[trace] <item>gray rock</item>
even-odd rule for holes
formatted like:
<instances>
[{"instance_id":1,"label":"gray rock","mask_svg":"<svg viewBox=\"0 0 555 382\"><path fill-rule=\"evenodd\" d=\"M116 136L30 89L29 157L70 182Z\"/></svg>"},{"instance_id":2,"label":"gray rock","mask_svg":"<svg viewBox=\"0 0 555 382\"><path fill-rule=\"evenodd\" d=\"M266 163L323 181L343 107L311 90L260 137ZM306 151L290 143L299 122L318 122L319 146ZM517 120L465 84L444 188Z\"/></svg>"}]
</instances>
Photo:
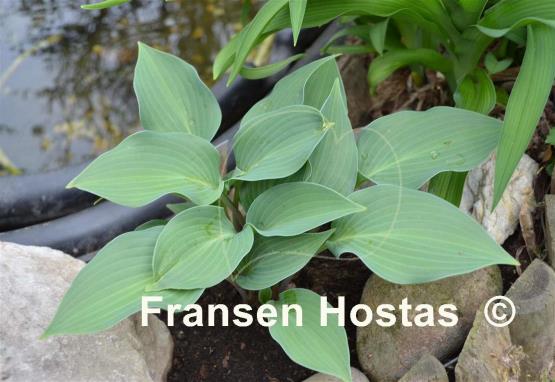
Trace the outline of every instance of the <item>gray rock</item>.
<instances>
[{"instance_id":1,"label":"gray rock","mask_svg":"<svg viewBox=\"0 0 555 382\"><path fill-rule=\"evenodd\" d=\"M526 356L521 362L521 380L528 381L540 381L548 375L553 363L555 344L555 271L543 262L539 260L534 260L508 291L506 295L512 300L516 307L516 315L514 320L509 326L512 344L521 346Z\"/></svg>"},{"instance_id":2,"label":"gray rock","mask_svg":"<svg viewBox=\"0 0 555 382\"><path fill-rule=\"evenodd\" d=\"M442 363L434 357L428 354L422 357L410 370L410 371L401 378L398 382L449 382L448 377L445 369Z\"/></svg>"},{"instance_id":3,"label":"gray rock","mask_svg":"<svg viewBox=\"0 0 555 382\"><path fill-rule=\"evenodd\" d=\"M340 379L326 374L318 373L304 380L303 382L341 382ZM352 377L352 382L369 382L368 378L361 372L358 369L351 367Z\"/></svg>"},{"instance_id":4,"label":"gray rock","mask_svg":"<svg viewBox=\"0 0 555 382\"><path fill-rule=\"evenodd\" d=\"M369 326L357 328L357 354L363 370L374 382L389 381L398 381L426 352L443 361L461 348L474 320L475 314L481 303L493 296L501 294L502 282L499 268L495 266L468 274L425 284L413 285L397 285L383 280L375 275L371 276L365 286L361 300L361 304L367 304L375 313L379 304L391 304L397 307L405 297L413 307L419 304L429 304L434 306L436 314L440 305L450 303L457 307L458 321L457 325L450 327L440 325L421 327L413 326L407 328L402 325L399 316L395 325L390 327L380 327L374 321ZM413 309L409 318L412 321L416 313Z\"/></svg>"},{"instance_id":5,"label":"gray rock","mask_svg":"<svg viewBox=\"0 0 555 382\"><path fill-rule=\"evenodd\" d=\"M545 211L546 233L546 247L548 254L548 259L551 266L555 269L555 195L545 195Z\"/></svg>"},{"instance_id":6,"label":"gray rock","mask_svg":"<svg viewBox=\"0 0 555 382\"><path fill-rule=\"evenodd\" d=\"M0 334L0 380L5 381L50 381L54 382L65 381L79 382L84 381L165 381L172 360L173 342L167 327L154 316L150 317L149 327L142 327L137 316L125 320L108 331L93 335L51 337L45 340L38 339L53 316L61 298L84 263L61 252L46 248L32 247L0 242L0 302L2 300Z\"/></svg>"},{"instance_id":7,"label":"gray rock","mask_svg":"<svg viewBox=\"0 0 555 382\"><path fill-rule=\"evenodd\" d=\"M468 382L481 381L496 382L517 381L520 373L520 362L524 355L520 347L514 346L511 341L509 328L507 326L503 327L496 327L488 323L485 318L484 311L485 304L482 304L478 311L472 328L465 342L462 352L460 353L455 371L456 379L459 382Z\"/></svg>"},{"instance_id":8,"label":"gray rock","mask_svg":"<svg viewBox=\"0 0 555 382\"><path fill-rule=\"evenodd\" d=\"M538 164L526 154L521 159L499 203L492 213L491 208L493 201L493 192L495 161L495 157L493 153L491 158L480 166L469 172L464 187L460 207L464 211L475 217L477 221L481 223L491 236L501 245L516 229L521 215L530 214L535 205L533 184L538 168Z\"/></svg>"}]
</instances>

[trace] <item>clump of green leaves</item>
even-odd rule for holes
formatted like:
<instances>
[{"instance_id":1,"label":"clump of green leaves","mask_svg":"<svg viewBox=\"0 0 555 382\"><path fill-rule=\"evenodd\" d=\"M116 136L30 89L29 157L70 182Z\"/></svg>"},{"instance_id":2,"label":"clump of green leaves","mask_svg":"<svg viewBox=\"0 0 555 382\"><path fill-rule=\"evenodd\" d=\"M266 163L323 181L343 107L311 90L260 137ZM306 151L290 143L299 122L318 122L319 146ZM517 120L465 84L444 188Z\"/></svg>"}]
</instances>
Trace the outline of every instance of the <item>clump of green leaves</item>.
<instances>
[{"instance_id":1,"label":"clump of green leaves","mask_svg":"<svg viewBox=\"0 0 555 382\"><path fill-rule=\"evenodd\" d=\"M221 116L217 102L190 65L173 56L140 44L134 84L144 131L132 135L115 148L96 159L69 184L125 206L139 207L165 194L179 194L185 203L169 206L177 214L168 221L155 221L118 237L104 247L73 281L45 335L89 333L106 329L140 309L141 296L162 295L165 304L193 304L207 288L226 280L242 291L261 291L260 299L277 307L294 302L302 306L304 327L274 325L269 332L293 360L306 367L351 381L347 336L335 319L322 328L319 319L319 296L312 291L300 289L280 290L281 283L305 266L315 255L328 249L337 258L346 253L356 254L375 274L395 283L421 283L468 272L494 264L517 264L473 219L438 197L418 189L434 175L446 171L466 171L487 158L498 142L502 122L471 111L440 106L425 112L402 112L379 119L360 131L358 143L349 121L345 92L334 57L324 58L305 66L280 81L269 96L255 105L245 116L232 142L237 167L221 174L222 157L210 142L219 127ZM358 175L376 184L355 190ZM290 322L295 322L295 311L290 311ZM267 288L274 288L273 301Z\"/></svg>"},{"instance_id":2,"label":"clump of green leaves","mask_svg":"<svg viewBox=\"0 0 555 382\"><path fill-rule=\"evenodd\" d=\"M497 156L495 178L494 207L500 198L526 148L544 108L555 77L555 2L551 0L344 0L268 0L255 17L219 54L214 65L214 77L219 77L229 68L231 82L240 74L242 66L252 48L269 35L281 29L292 27L296 35L301 28L319 26L338 18L349 21L352 25L337 33L324 50L333 53L375 53L376 57L369 66L368 79L372 89L398 69L411 66L417 74L425 67L441 72L446 76L458 107L487 114L493 110L497 100L497 94L491 75L519 63L518 48L526 47L518 77L508 100ZM429 187L433 192L458 205L466 173L462 172L450 172L435 178ZM335 45L336 41L343 36L355 36L363 42L359 45Z\"/></svg>"}]
</instances>

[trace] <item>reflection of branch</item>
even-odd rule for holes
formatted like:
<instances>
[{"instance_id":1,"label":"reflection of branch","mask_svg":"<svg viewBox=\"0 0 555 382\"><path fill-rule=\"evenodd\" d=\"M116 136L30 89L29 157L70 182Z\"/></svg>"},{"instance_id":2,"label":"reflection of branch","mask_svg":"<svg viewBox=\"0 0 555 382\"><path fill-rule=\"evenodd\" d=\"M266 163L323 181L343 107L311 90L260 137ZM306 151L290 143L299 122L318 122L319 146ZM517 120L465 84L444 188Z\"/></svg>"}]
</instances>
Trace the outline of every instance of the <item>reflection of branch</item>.
<instances>
[{"instance_id":1,"label":"reflection of branch","mask_svg":"<svg viewBox=\"0 0 555 382\"><path fill-rule=\"evenodd\" d=\"M8 80L15 72L20 65L29 57L38 51L49 47L60 42L62 36L58 35L52 35L45 39L38 42L18 56L2 74L0 77L0 91Z\"/></svg>"},{"instance_id":2,"label":"reflection of branch","mask_svg":"<svg viewBox=\"0 0 555 382\"><path fill-rule=\"evenodd\" d=\"M17 175L21 174L21 170L14 165L7 156L1 148L0 149L0 167L4 169L9 174L13 175ZM0 171L0 175L2 175L1 173Z\"/></svg>"}]
</instances>

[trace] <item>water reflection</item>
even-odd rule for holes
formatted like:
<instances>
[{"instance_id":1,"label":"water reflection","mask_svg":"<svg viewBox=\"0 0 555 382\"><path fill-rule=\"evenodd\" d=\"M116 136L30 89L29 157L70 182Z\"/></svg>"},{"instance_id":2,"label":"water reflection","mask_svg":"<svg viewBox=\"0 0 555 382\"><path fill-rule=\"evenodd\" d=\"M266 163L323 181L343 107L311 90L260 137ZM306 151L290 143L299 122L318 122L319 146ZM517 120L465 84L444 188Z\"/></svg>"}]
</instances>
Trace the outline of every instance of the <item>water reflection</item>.
<instances>
[{"instance_id":1,"label":"water reflection","mask_svg":"<svg viewBox=\"0 0 555 382\"><path fill-rule=\"evenodd\" d=\"M0 19L3 31L0 35L0 164L0 171L5 173L10 160L14 171L18 168L28 173L57 168L69 163L78 163L115 144L131 131L138 128L137 109L132 87L132 75L137 52L137 40L180 56L196 66L205 81L210 82L211 64L217 52L237 29L241 14L241 0L178 0L171 2L159 0L141 0L103 11L84 11L79 8L79 0L2 0Z\"/></svg>"}]
</instances>

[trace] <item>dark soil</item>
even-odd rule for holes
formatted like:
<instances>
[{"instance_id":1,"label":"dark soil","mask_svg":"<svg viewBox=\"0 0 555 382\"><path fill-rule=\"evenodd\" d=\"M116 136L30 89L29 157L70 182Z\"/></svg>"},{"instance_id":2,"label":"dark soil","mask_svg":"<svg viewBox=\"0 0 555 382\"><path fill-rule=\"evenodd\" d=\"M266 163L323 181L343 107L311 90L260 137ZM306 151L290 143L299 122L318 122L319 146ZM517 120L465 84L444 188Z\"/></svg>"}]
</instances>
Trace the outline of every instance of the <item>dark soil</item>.
<instances>
[{"instance_id":1,"label":"dark soil","mask_svg":"<svg viewBox=\"0 0 555 382\"><path fill-rule=\"evenodd\" d=\"M173 367L168 376L169 382L193 382L197 381L220 382L299 382L315 373L292 362L269 334L268 329L258 325L242 328L232 325L225 327L218 325L211 327L206 326L190 328L183 326L181 316L176 315L175 326L169 328L175 341ZM337 296L346 296L346 310L359 302L363 287L371 272L359 260L347 259L339 261L330 256L323 255L313 259L292 281L296 286L310 289L322 295L327 295L331 304L336 304ZM229 283L225 282L206 291L198 303L205 308L207 304L226 304L231 312L234 305L242 302L240 296ZM351 365L358 367L355 350L356 329L351 323L347 330L351 352ZM165 312L160 318L166 323Z\"/></svg>"}]
</instances>

